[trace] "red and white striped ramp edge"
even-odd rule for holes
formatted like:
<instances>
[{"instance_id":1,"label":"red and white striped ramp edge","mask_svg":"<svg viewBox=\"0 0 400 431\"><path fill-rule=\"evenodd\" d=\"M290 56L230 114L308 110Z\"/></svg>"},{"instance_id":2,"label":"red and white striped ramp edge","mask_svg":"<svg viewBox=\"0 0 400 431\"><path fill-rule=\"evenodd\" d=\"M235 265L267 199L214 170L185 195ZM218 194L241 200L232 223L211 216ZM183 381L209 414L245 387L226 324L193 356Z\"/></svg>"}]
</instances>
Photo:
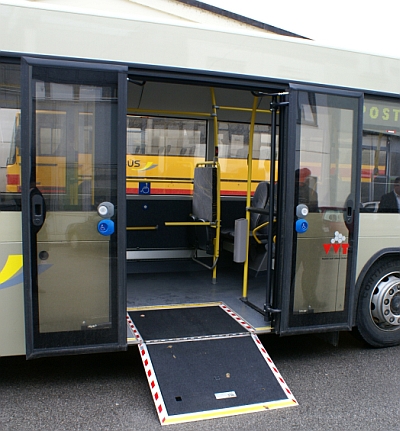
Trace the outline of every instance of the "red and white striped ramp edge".
<instances>
[{"instance_id":1,"label":"red and white striped ramp edge","mask_svg":"<svg viewBox=\"0 0 400 431\"><path fill-rule=\"evenodd\" d=\"M144 342L139 332L133 322L128 313L126 317L127 319L127 324L134 338L140 343Z\"/></svg>"},{"instance_id":2,"label":"red and white striped ramp edge","mask_svg":"<svg viewBox=\"0 0 400 431\"><path fill-rule=\"evenodd\" d=\"M223 303L222 302L219 306L227 313L236 321L241 325L248 331L251 332L255 332L255 331L254 327L253 327L240 316L233 311L226 305Z\"/></svg>"}]
</instances>

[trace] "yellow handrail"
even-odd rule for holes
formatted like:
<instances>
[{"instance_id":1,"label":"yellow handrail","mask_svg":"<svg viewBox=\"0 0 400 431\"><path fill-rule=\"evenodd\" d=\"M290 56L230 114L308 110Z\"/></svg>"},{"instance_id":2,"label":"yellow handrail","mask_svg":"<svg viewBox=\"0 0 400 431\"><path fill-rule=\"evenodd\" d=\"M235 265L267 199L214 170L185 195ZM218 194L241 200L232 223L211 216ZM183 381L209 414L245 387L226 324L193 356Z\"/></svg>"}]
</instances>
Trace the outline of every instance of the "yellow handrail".
<instances>
[{"instance_id":1,"label":"yellow handrail","mask_svg":"<svg viewBox=\"0 0 400 431\"><path fill-rule=\"evenodd\" d=\"M269 225L269 221L268 221L261 224L254 229L253 228L252 234L254 238L258 244L262 244L262 241L258 238L257 233L259 230ZM275 242L276 238L276 236L273 236L273 242Z\"/></svg>"},{"instance_id":2,"label":"yellow handrail","mask_svg":"<svg viewBox=\"0 0 400 431\"><path fill-rule=\"evenodd\" d=\"M126 230L129 231L134 231L151 230L158 230L158 225L154 226L142 226L126 227Z\"/></svg>"},{"instance_id":3,"label":"yellow handrail","mask_svg":"<svg viewBox=\"0 0 400 431\"><path fill-rule=\"evenodd\" d=\"M194 222L164 222L164 225L167 226L213 226L211 222L198 222L192 221Z\"/></svg>"},{"instance_id":4,"label":"yellow handrail","mask_svg":"<svg viewBox=\"0 0 400 431\"><path fill-rule=\"evenodd\" d=\"M193 184L193 180L192 179L188 180L168 179L159 179L144 177L134 177L136 178L127 177L126 181L129 182L143 182L162 183L178 183Z\"/></svg>"},{"instance_id":5,"label":"yellow handrail","mask_svg":"<svg viewBox=\"0 0 400 431\"><path fill-rule=\"evenodd\" d=\"M251 203L251 189L252 167L253 138L254 134L255 122L257 111L258 96L254 96L251 119L250 128L249 141L248 160L247 190L246 199L246 208L250 207ZM248 278L249 260L248 256L249 246L250 216L250 212L246 210L246 216L248 231L246 237L246 258L244 263L243 280L243 288L242 295L244 299L247 299L248 289Z\"/></svg>"},{"instance_id":6,"label":"yellow handrail","mask_svg":"<svg viewBox=\"0 0 400 431\"><path fill-rule=\"evenodd\" d=\"M200 112L186 111L163 110L142 109L138 108L128 108L126 112L131 113L141 114L139 113L148 114L160 114L175 115L179 115L201 117L210 117L213 115L209 113Z\"/></svg>"},{"instance_id":7,"label":"yellow handrail","mask_svg":"<svg viewBox=\"0 0 400 431\"><path fill-rule=\"evenodd\" d=\"M237 111L248 112L253 112L253 109L251 108L232 107L227 106L219 106L215 107L218 109L225 110ZM271 113L271 110L260 109L256 109L256 112L259 113Z\"/></svg>"}]
</instances>

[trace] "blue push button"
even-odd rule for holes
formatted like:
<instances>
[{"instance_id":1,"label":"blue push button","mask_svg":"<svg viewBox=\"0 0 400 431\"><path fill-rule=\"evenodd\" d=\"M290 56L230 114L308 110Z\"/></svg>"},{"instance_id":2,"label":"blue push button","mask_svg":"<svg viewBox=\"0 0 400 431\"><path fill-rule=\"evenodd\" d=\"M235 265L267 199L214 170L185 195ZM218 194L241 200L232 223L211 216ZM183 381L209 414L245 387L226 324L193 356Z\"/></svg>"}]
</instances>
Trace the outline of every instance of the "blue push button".
<instances>
[{"instance_id":1,"label":"blue push button","mask_svg":"<svg viewBox=\"0 0 400 431\"><path fill-rule=\"evenodd\" d=\"M114 223L112 220L106 219L108 220L103 220L99 221L97 228L99 233L104 236L108 236L114 233Z\"/></svg>"},{"instance_id":2,"label":"blue push button","mask_svg":"<svg viewBox=\"0 0 400 431\"><path fill-rule=\"evenodd\" d=\"M305 233L308 229L308 222L304 219L299 219L296 221L295 228L297 233Z\"/></svg>"}]
</instances>

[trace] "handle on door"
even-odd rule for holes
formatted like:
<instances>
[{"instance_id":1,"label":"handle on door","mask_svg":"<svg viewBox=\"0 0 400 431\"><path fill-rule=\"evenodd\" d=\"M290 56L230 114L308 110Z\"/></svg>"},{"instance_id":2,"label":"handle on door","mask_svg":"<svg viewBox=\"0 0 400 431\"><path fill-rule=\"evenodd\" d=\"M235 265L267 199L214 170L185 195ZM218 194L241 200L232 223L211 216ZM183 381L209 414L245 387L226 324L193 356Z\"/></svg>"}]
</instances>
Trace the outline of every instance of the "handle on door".
<instances>
[{"instance_id":1,"label":"handle on door","mask_svg":"<svg viewBox=\"0 0 400 431\"><path fill-rule=\"evenodd\" d=\"M347 224L351 224L353 220L354 206L353 200L349 199L348 201L347 199L347 207L345 216L346 222Z\"/></svg>"},{"instance_id":2,"label":"handle on door","mask_svg":"<svg viewBox=\"0 0 400 431\"><path fill-rule=\"evenodd\" d=\"M32 226L37 233L43 225L45 220L46 214L46 209L45 202L43 196L39 190L35 187L35 188L31 189L30 193L31 209L31 220Z\"/></svg>"}]
</instances>

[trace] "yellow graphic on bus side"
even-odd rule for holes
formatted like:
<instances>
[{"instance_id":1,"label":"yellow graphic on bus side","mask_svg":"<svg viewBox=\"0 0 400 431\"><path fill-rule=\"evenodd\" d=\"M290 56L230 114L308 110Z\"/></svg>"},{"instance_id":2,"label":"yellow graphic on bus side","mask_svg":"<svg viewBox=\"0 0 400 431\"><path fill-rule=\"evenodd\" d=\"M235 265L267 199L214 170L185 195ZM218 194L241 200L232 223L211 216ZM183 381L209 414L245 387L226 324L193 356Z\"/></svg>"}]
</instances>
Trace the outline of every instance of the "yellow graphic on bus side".
<instances>
[{"instance_id":1,"label":"yellow graphic on bus side","mask_svg":"<svg viewBox=\"0 0 400 431\"><path fill-rule=\"evenodd\" d=\"M1 284L7 281L21 270L23 263L22 255L9 255L5 264L3 268L0 272L0 284Z\"/></svg>"},{"instance_id":2,"label":"yellow graphic on bus side","mask_svg":"<svg viewBox=\"0 0 400 431\"><path fill-rule=\"evenodd\" d=\"M145 166L142 168L138 169L138 171L144 171L155 168L156 166L157 168L157 165L150 161L151 162L147 162Z\"/></svg>"},{"instance_id":3,"label":"yellow graphic on bus side","mask_svg":"<svg viewBox=\"0 0 400 431\"><path fill-rule=\"evenodd\" d=\"M9 255L6 262L3 267L0 271L0 290L21 284L24 282L22 267L23 268L23 255ZM38 275L42 273L48 269L53 266L53 264L45 263L39 263L37 266Z\"/></svg>"}]
</instances>

